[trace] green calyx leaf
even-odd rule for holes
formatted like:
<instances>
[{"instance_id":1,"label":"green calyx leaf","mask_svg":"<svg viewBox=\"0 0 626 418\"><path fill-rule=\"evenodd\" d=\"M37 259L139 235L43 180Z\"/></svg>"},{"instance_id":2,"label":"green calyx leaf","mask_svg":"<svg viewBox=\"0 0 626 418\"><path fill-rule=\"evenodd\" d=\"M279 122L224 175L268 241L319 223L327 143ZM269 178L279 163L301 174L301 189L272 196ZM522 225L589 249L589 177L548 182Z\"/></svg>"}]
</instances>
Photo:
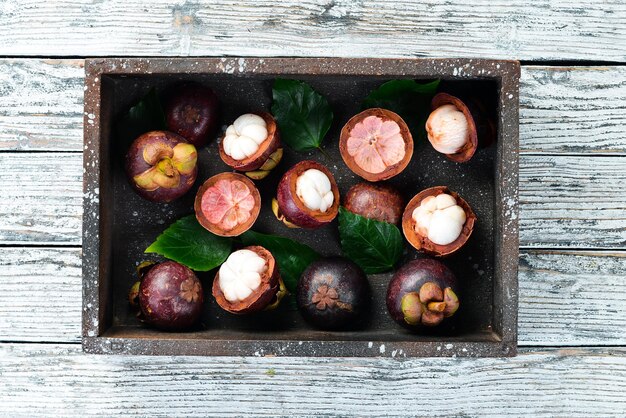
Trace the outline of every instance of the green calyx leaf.
<instances>
[{"instance_id":1,"label":"green calyx leaf","mask_svg":"<svg viewBox=\"0 0 626 418\"><path fill-rule=\"evenodd\" d=\"M320 258L320 255L308 246L280 236L264 234L252 231L248 231L243 234L240 237L244 245L258 245L262 246L271 252L277 262L281 276L288 291L292 293L295 292L298 281L301 275L310 263Z\"/></svg>"},{"instance_id":2,"label":"green calyx leaf","mask_svg":"<svg viewBox=\"0 0 626 418\"><path fill-rule=\"evenodd\" d=\"M345 255L356 263L368 274L382 273L391 270L401 257L403 250L403 243L400 231L395 225L388 223L370 219L360 216L340 207L339 214L339 231L341 246Z\"/></svg>"},{"instance_id":3,"label":"green calyx leaf","mask_svg":"<svg viewBox=\"0 0 626 418\"><path fill-rule=\"evenodd\" d=\"M171 225L146 249L144 253L156 253L186 266L195 271L210 271L223 263L231 252L232 244L232 239L217 236L204 229L198 222L194 215L189 215L178 220Z\"/></svg>"},{"instance_id":4,"label":"green calyx leaf","mask_svg":"<svg viewBox=\"0 0 626 418\"><path fill-rule=\"evenodd\" d=\"M409 79L398 79L389 81L383 84L378 88L372 91L362 103L362 109L375 108L382 108L390 110L400 115L407 124L414 138L426 139L425 123L430 113L430 103L439 85L440 80L437 80L423 84Z\"/></svg>"},{"instance_id":5,"label":"green calyx leaf","mask_svg":"<svg viewBox=\"0 0 626 418\"><path fill-rule=\"evenodd\" d=\"M155 130L163 130L167 128L166 118L157 93L154 87L136 104L127 111L120 119L117 124L117 133L122 143L128 145L139 136L144 133Z\"/></svg>"},{"instance_id":6,"label":"green calyx leaf","mask_svg":"<svg viewBox=\"0 0 626 418\"><path fill-rule=\"evenodd\" d=\"M298 80L276 79L273 88L273 101L271 110L273 115L276 119L280 130L281 140L297 151L307 151L319 148L332 123L333 113L325 97L313 90L308 84Z\"/></svg>"}]
</instances>

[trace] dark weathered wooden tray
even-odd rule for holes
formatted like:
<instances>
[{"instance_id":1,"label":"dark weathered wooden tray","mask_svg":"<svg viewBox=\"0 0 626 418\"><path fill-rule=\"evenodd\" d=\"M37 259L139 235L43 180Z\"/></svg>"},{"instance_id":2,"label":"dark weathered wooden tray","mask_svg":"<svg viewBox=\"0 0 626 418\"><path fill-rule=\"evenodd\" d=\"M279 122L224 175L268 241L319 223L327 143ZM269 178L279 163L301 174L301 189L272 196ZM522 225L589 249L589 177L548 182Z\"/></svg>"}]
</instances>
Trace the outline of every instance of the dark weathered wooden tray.
<instances>
[{"instance_id":1,"label":"dark weathered wooden tray","mask_svg":"<svg viewBox=\"0 0 626 418\"><path fill-rule=\"evenodd\" d=\"M518 98L519 63L511 61L445 59L236 58L130 59L86 59L84 182L83 276L83 349L89 353L110 353L191 355L374 356L515 356L517 339L518 190ZM385 290L392 273L369 276L374 295L374 311L366 328L350 332L327 332L311 329L287 303L277 310L252 317L236 317L219 309L209 294L213 273L201 274L208 300L202 321L205 328L185 333L160 332L141 325L127 305L127 291L135 280L135 263L148 258L142 251L175 219L191 213L195 190L209 176L229 169L219 158L215 141L199 153L200 169L196 188L184 198L172 204L154 204L141 199L130 189L123 171L123 154L112 128L116 117L152 87L159 89L182 79L200 81L214 88L223 101L223 124L246 111L270 108L272 80L277 77L290 77L305 80L329 99L336 117L324 145L330 159L316 152L306 157L324 162L336 176L342 194L359 179L342 162L337 146L340 128L359 108L364 96L383 82L395 78L428 79L442 78L444 86L480 95L497 111L498 137L496 146L479 151L468 164L455 164L434 151L426 141L417 141L411 166L390 182L400 188L407 200L424 188L445 184L465 198L476 212L479 221L469 242L460 252L444 261L464 283L464 294L455 329L443 335L420 336L406 332L388 317L384 302ZM273 218L268 204L283 171L304 156L288 150L278 169L259 184L264 204L255 231L277 233L308 244L323 254L339 254L336 222L316 232L286 229ZM405 260L422 257L407 244Z\"/></svg>"}]
</instances>

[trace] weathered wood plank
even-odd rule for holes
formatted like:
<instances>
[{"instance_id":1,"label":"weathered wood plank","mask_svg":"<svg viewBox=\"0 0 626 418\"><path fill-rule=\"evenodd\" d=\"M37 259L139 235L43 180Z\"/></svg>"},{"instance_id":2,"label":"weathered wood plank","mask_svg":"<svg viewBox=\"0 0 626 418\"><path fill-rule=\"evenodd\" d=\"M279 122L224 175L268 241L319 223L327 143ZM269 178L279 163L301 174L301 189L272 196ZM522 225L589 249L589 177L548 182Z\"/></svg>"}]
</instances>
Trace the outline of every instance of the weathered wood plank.
<instances>
[{"instance_id":1,"label":"weathered wood plank","mask_svg":"<svg viewBox=\"0 0 626 418\"><path fill-rule=\"evenodd\" d=\"M560 346L595 345L626 345L626 279L626 252L591 252L523 250L520 255L519 274L519 312L518 321L520 345Z\"/></svg>"},{"instance_id":2,"label":"weathered wood plank","mask_svg":"<svg viewBox=\"0 0 626 418\"><path fill-rule=\"evenodd\" d=\"M206 55L290 56L489 57L532 60L568 59L624 61L626 57L626 4L620 0L573 2L564 0L545 2L528 2L524 0L441 2L436 0L414 1L388 1L312 0L287 2L210 0L171 2L152 2L148 8L142 0L115 0L88 4L66 0L42 1L0 1L0 17L4 23L0 27L0 55L22 56L45 55L64 56L107 55L173 56Z\"/></svg>"},{"instance_id":3,"label":"weathered wood plank","mask_svg":"<svg viewBox=\"0 0 626 418\"><path fill-rule=\"evenodd\" d=\"M400 416L556 416L578 417L599 416L623 416L626 411L626 353L623 349L607 350L552 350L523 353L516 358L498 359L349 359L162 357L81 355L77 346L0 344L0 371L3 383L0 387L0 410L4 415L29 417L44 415L83 416L87 415L194 416Z\"/></svg>"},{"instance_id":4,"label":"weathered wood plank","mask_svg":"<svg viewBox=\"0 0 626 418\"><path fill-rule=\"evenodd\" d=\"M520 144L521 152L548 153L583 153L626 154L626 67L524 67L521 74L520 97Z\"/></svg>"},{"instance_id":5,"label":"weathered wood plank","mask_svg":"<svg viewBox=\"0 0 626 418\"><path fill-rule=\"evenodd\" d=\"M519 180L520 188L519 198L520 204L520 245L524 247L614 248L624 248L626 244L626 157L615 157L541 156L525 155L520 158Z\"/></svg>"},{"instance_id":6,"label":"weathered wood plank","mask_svg":"<svg viewBox=\"0 0 626 418\"><path fill-rule=\"evenodd\" d=\"M82 150L83 81L84 77L83 60L38 60L11 59L0 61L0 150Z\"/></svg>"},{"instance_id":7,"label":"weathered wood plank","mask_svg":"<svg viewBox=\"0 0 626 418\"><path fill-rule=\"evenodd\" d=\"M64 342L79 342L81 329L81 308L82 294L80 249L72 248L59 249L47 248L4 248L0 253L0 338L5 341Z\"/></svg>"},{"instance_id":8,"label":"weathered wood plank","mask_svg":"<svg viewBox=\"0 0 626 418\"><path fill-rule=\"evenodd\" d=\"M82 200L82 155L78 153L69 154L59 153L0 153L0 189L3 195L0 207L0 244L35 243L42 245L56 243L79 244L81 240Z\"/></svg>"},{"instance_id":9,"label":"weathered wood plank","mask_svg":"<svg viewBox=\"0 0 626 418\"><path fill-rule=\"evenodd\" d=\"M626 154L626 67L524 67L522 71L520 93L520 152L547 153L583 153ZM83 60L74 60L0 59L0 151L30 150L37 151L82 151Z\"/></svg>"},{"instance_id":10,"label":"weathered wood plank","mask_svg":"<svg viewBox=\"0 0 626 418\"><path fill-rule=\"evenodd\" d=\"M520 259L519 345L626 345L626 283L623 279L626 268L626 252L552 252L532 250L522 252ZM5 248L0 254L0 341L57 342L80 342L81 303L81 270L80 249L74 248L57 249L45 248ZM42 312L47 319L42 321Z\"/></svg>"},{"instance_id":11,"label":"weathered wood plank","mask_svg":"<svg viewBox=\"0 0 626 418\"><path fill-rule=\"evenodd\" d=\"M520 168L520 244L525 247L601 248L626 248L626 157L597 156L593 158L573 156L522 155ZM54 153L0 153L0 187L4 193L5 201L0 207L0 244L47 243L59 243L79 245L81 241L82 191L82 156L78 154Z\"/></svg>"}]
</instances>

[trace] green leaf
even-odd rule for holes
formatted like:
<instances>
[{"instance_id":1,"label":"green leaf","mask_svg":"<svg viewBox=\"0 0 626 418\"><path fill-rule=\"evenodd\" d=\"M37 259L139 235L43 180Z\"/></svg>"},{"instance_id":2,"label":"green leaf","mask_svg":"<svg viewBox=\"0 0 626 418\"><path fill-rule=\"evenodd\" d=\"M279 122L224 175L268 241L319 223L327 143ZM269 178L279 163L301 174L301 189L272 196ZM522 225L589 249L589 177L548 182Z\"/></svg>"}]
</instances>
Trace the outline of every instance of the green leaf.
<instances>
[{"instance_id":1,"label":"green leaf","mask_svg":"<svg viewBox=\"0 0 626 418\"><path fill-rule=\"evenodd\" d=\"M409 79L390 80L383 84L377 89L372 91L362 103L362 109L378 107L390 110L396 113L402 117L409 127L413 136L416 138L426 139L425 123L430 112L430 103L438 87L440 81L437 80L423 84L421 84Z\"/></svg>"},{"instance_id":2,"label":"green leaf","mask_svg":"<svg viewBox=\"0 0 626 418\"><path fill-rule=\"evenodd\" d=\"M120 142L125 145L129 145L135 139L142 134L154 130L162 130L167 128L165 115L155 89L153 88L135 105L128 110L119 120L117 124L117 132Z\"/></svg>"},{"instance_id":3,"label":"green leaf","mask_svg":"<svg viewBox=\"0 0 626 418\"><path fill-rule=\"evenodd\" d=\"M156 253L182 264L195 271L209 271L222 264L231 252L232 243L231 239L217 236L209 232L200 225L194 215L189 215L178 220L171 225L146 249L144 253Z\"/></svg>"},{"instance_id":4,"label":"green leaf","mask_svg":"<svg viewBox=\"0 0 626 418\"><path fill-rule=\"evenodd\" d=\"M271 110L279 126L282 141L297 151L306 151L319 148L332 123L333 113L326 99L315 91L307 84L299 80L276 79L273 88L273 102Z\"/></svg>"},{"instance_id":5,"label":"green leaf","mask_svg":"<svg viewBox=\"0 0 626 418\"><path fill-rule=\"evenodd\" d=\"M320 255L308 246L283 237L272 235L264 234L252 231L248 231L240 236L244 245L259 245L264 247L272 253L278 265L281 276L287 289L292 293L295 291L300 276L310 263L320 258Z\"/></svg>"},{"instance_id":6,"label":"green leaf","mask_svg":"<svg viewBox=\"0 0 626 418\"><path fill-rule=\"evenodd\" d=\"M353 213L340 206L339 217L339 232L342 249L345 255L356 263L368 274L380 273L391 270L401 257L403 250L402 236L398 228L394 224L369 219Z\"/></svg>"}]
</instances>

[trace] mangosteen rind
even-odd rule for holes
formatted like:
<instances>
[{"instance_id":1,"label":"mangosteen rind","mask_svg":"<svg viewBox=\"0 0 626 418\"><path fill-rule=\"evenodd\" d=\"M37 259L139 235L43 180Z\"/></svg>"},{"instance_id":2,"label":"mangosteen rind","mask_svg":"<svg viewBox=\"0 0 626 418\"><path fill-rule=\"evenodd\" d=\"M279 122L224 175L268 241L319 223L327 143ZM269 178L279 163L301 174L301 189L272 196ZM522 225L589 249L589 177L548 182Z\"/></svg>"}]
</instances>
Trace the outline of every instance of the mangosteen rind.
<instances>
[{"instance_id":1,"label":"mangosteen rind","mask_svg":"<svg viewBox=\"0 0 626 418\"><path fill-rule=\"evenodd\" d=\"M371 290L365 273L354 263L346 259L338 257L316 260L304 271L298 283L296 294L296 299L299 310L305 320L316 328L331 330L356 328L365 320L371 297Z\"/></svg>"}]
</instances>

